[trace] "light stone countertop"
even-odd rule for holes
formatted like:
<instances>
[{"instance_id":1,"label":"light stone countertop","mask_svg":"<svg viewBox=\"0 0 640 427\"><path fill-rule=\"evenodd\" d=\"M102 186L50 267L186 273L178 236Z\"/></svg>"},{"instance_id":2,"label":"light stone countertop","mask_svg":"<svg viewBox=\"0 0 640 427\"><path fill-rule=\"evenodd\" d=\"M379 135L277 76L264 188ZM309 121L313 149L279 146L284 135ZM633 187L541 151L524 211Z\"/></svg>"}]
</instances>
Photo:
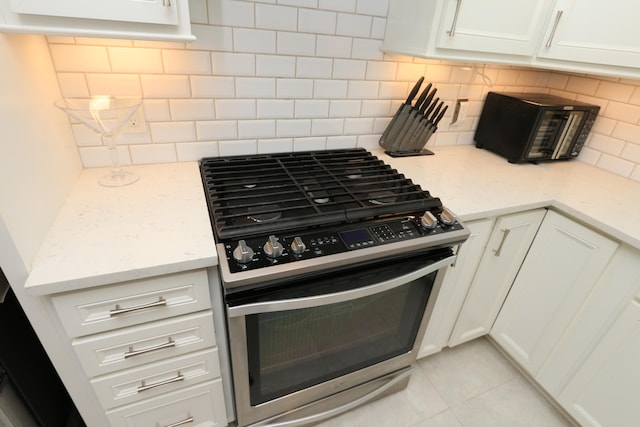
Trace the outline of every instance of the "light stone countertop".
<instances>
[{"instance_id":1,"label":"light stone countertop","mask_svg":"<svg viewBox=\"0 0 640 427\"><path fill-rule=\"evenodd\" d=\"M107 169L85 169L50 230L34 262L26 287L33 295L44 295L188 270L213 266L218 262L197 162L132 166L127 167L142 176L141 180L130 186L115 188L102 187L96 181ZM381 150L371 150L374 154L437 197L464 221L542 207L553 207L577 220L591 225L618 240L640 249L640 184L577 161L513 165L493 153L470 146L434 147L435 156L391 158Z\"/></svg>"},{"instance_id":2,"label":"light stone countertop","mask_svg":"<svg viewBox=\"0 0 640 427\"><path fill-rule=\"evenodd\" d=\"M104 187L98 184L98 178L108 172L106 168L84 169L37 253L25 286L31 294L42 295L207 267L217 265L215 246L197 162L131 166L125 168L142 176L138 182L124 187Z\"/></svg>"},{"instance_id":3,"label":"light stone countertop","mask_svg":"<svg viewBox=\"0 0 640 427\"><path fill-rule=\"evenodd\" d=\"M640 183L605 171L576 160L534 164L511 164L505 159L488 151L470 146L431 147L435 155L403 158L391 158L382 151L372 150L378 157L442 200L444 204L464 221L516 212L531 208L552 207L579 221L592 226L618 240L640 249Z\"/></svg>"}]
</instances>

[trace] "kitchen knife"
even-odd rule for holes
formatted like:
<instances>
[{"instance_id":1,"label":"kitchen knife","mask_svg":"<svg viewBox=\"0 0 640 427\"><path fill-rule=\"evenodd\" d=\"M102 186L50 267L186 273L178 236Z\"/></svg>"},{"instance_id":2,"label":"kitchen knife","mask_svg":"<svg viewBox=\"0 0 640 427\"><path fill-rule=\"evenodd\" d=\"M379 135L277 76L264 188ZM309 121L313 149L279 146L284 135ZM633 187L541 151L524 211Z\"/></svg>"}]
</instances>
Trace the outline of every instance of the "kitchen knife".
<instances>
[{"instance_id":1,"label":"kitchen knife","mask_svg":"<svg viewBox=\"0 0 640 427\"><path fill-rule=\"evenodd\" d=\"M436 111L431 114L433 108L439 99L437 99L425 115L426 118L424 127L418 130L414 137L412 141L412 145L413 149L420 150L426 143L435 129L432 132L433 121L436 117L440 117L439 113L444 103L441 101ZM445 112L448 107L446 105L443 111ZM432 116L427 117L429 113Z\"/></svg>"},{"instance_id":2,"label":"kitchen knife","mask_svg":"<svg viewBox=\"0 0 640 427\"><path fill-rule=\"evenodd\" d=\"M394 151L394 138L400 130L403 124L406 120L413 107L411 105L412 100L417 94L424 79L425 78L421 76L418 80L409 94L405 103L402 104L383 133L378 144L388 151Z\"/></svg>"},{"instance_id":3,"label":"kitchen knife","mask_svg":"<svg viewBox=\"0 0 640 427\"><path fill-rule=\"evenodd\" d=\"M437 128L437 124L440 122L449 106L445 105L444 107L430 125L426 133L422 136L421 140L422 142L422 146L424 147L432 135L436 132Z\"/></svg>"},{"instance_id":4,"label":"kitchen knife","mask_svg":"<svg viewBox=\"0 0 640 427\"><path fill-rule=\"evenodd\" d=\"M431 82L423 91L406 121L397 137L396 151L402 151L406 149L408 145L409 138L419 125L422 118L422 113L426 107L429 99L429 91L432 86ZM434 89L430 95L432 97L436 90Z\"/></svg>"}]
</instances>

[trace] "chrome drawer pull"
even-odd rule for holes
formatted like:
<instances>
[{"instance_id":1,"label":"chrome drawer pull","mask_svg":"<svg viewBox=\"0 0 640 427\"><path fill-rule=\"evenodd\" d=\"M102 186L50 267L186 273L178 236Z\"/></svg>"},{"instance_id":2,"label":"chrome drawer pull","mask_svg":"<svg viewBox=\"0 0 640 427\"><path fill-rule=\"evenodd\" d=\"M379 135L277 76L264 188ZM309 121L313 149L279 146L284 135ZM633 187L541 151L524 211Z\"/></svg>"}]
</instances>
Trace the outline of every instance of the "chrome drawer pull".
<instances>
[{"instance_id":1,"label":"chrome drawer pull","mask_svg":"<svg viewBox=\"0 0 640 427\"><path fill-rule=\"evenodd\" d=\"M163 6L170 7L171 7L171 0L163 0Z\"/></svg>"},{"instance_id":2,"label":"chrome drawer pull","mask_svg":"<svg viewBox=\"0 0 640 427\"><path fill-rule=\"evenodd\" d=\"M177 427L186 424L191 423L195 420L194 419L189 413L187 418L184 420L165 426L166 427ZM160 423L156 423L156 427L160 427Z\"/></svg>"},{"instance_id":3,"label":"chrome drawer pull","mask_svg":"<svg viewBox=\"0 0 640 427\"><path fill-rule=\"evenodd\" d=\"M109 315L111 317L116 315L123 314L135 311L154 307L163 306L167 306L167 301L161 296L157 301L153 302L125 308L120 308L120 304L116 304L115 309L110 310Z\"/></svg>"},{"instance_id":4,"label":"chrome drawer pull","mask_svg":"<svg viewBox=\"0 0 640 427\"><path fill-rule=\"evenodd\" d=\"M126 359L135 356L162 349L176 346L176 342L169 337L168 342L163 344L138 350L133 350L133 347L129 346L129 351L124 353L124 358Z\"/></svg>"},{"instance_id":5,"label":"chrome drawer pull","mask_svg":"<svg viewBox=\"0 0 640 427\"><path fill-rule=\"evenodd\" d=\"M504 244L510 232L510 229L505 229L504 231L503 229L503 234L502 239L497 249L495 250L494 250L496 258L497 257L499 257Z\"/></svg>"},{"instance_id":6,"label":"chrome drawer pull","mask_svg":"<svg viewBox=\"0 0 640 427\"><path fill-rule=\"evenodd\" d=\"M143 379L140 386L137 387L137 391L138 393L161 386L185 380L185 377L178 371L176 376L172 378L154 383L147 385Z\"/></svg>"}]
</instances>

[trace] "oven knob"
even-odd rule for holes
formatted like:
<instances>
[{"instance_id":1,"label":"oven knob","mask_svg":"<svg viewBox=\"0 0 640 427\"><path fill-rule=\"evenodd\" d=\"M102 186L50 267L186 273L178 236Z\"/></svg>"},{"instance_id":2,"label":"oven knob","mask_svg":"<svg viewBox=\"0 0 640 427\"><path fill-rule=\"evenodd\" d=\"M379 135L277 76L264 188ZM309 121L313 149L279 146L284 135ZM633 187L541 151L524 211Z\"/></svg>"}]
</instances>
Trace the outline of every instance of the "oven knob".
<instances>
[{"instance_id":1,"label":"oven knob","mask_svg":"<svg viewBox=\"0 0 640 427\"><path fill-rule=\"evenodd\" d=\"M271 235L268 240L263 247L263 250L266 255L271 258L276 258L282 255L284 248L282 244L278 242L277 238L273 235Z\"/></svg>"},{"instance_id":2,"label":"oven knob","mask_svg":"<svg viewBox=\"0 0 640 427\"><path fill-rule=\"evenodd\" d=\"M236 261L240 263L245 264L251 261L255 252L250 248L252 247L247 246L245 240L240 240L237 247L233 250L233 257Z\"/></svg>"},{"instance_id":3,"label":"oven knob","mask_svg":"<svg viewBox=\"0 0 640 427\"><path fill-rule=\"evenodd\" d=\"M420 222L421 222L422 227L426 229L434 229L437 225L437 220L435 216L429 211L426 211L421 218Z\"/></svg>"},{"instance_id":4,"label":"oven knob","mask_svg":"<svg viewBox=\"0 0 640 427\"><path fill-rule=\"evenodd\" d=\"M439 218L441 223L445 225L450 226L455 224L457 220L455 216L451 211L446 208L443 208Z\"/></svg>"},{"instance_id":5,"label":"oven knob","mask_svg":"<svg viewBox=\"0 0 640 427\"><path fill-rule=\"evenodd\" d=\"M306 245L305 244L300 237L295 237L293 241L290 246L293 253L299 255L303 253L306 249Z\"/></svg>"}]
</instances>

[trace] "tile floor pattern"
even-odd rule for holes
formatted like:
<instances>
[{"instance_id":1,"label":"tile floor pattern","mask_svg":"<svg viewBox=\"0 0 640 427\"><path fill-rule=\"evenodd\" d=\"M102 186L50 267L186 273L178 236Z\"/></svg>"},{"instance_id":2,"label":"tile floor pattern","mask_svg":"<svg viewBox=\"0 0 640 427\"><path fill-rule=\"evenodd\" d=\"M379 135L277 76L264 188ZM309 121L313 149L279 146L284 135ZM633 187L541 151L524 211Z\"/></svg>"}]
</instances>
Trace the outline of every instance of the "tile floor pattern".
<instances>
[{"instance_id":1,"label":"tile floor pattern","mask_svg":"<svg viewBox=\"0 0 640 427\"><path fill-rule=\"evenodd\" d=\"M419 360L416 364L414 373L406 389L321 423L317 427L500 427L538 426L551 427L572 425L536 391L487 339L481 338L473 341Z\"/></svg>"}]
</instances>

